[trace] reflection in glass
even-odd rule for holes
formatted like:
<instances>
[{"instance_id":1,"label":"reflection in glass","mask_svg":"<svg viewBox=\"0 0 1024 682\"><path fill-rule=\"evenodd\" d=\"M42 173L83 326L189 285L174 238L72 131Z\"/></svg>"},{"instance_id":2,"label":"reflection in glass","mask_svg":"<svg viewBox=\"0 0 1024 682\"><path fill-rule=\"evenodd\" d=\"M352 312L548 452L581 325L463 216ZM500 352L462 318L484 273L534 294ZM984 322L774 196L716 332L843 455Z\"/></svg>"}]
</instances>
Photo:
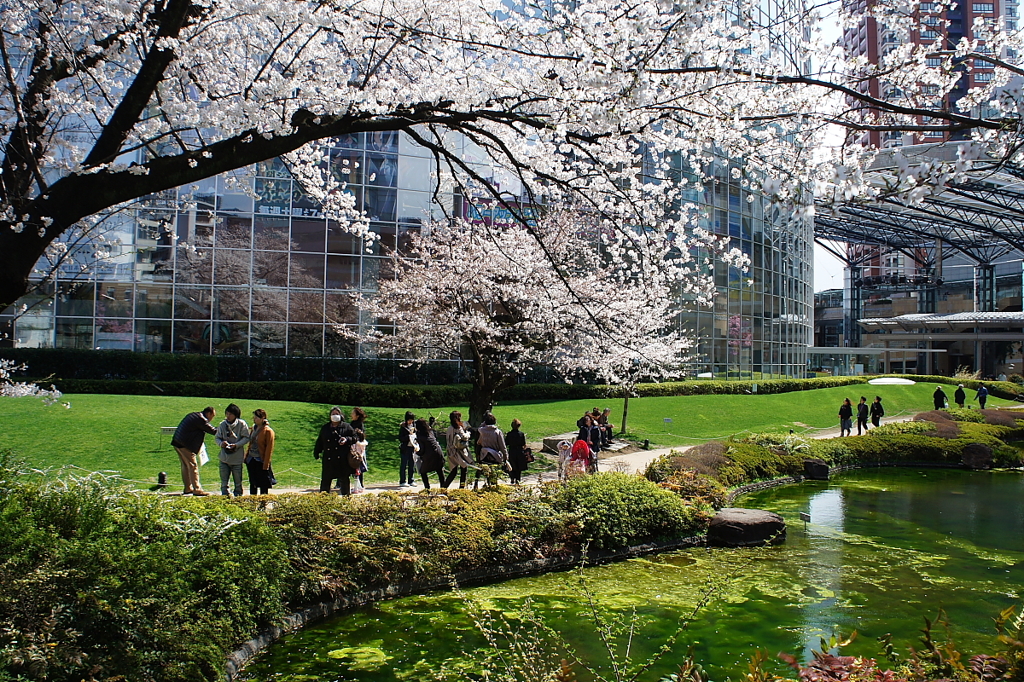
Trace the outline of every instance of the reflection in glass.
<instances>
[{"instance_id":1,"label":"reflection in glass","mask_svg":"<svg viewBox=\"0 0 1024 682\"><path fill-rule=\"evenodd\" d=\"M326 297L326 310L324 318L326 322L336 324L355 324L358 322L359 312L358 308L351 294L346 294L329 293Z\"/></svg>"},{"instance_id":2,"label":"reflection in glass","mask_svg":"<svg viewBox=\"0 0 1024 682\"><path fill-rule=\"evenodd\" d=\"M252 324L250 332L250 355L284 355L286 348L286 324Z\"/></svg>"},{"instance_id":3,"label":"reflection in glass","mask_svg":"<svg viewBox=\"0 0 1024 682\"><path fill-rule=\"evenodd\" d=\"M290 215L292 188L291 180L285 179L268 179L256 178L256 213L260 213L276 215Z\"/></svg>"},{"instance_id":4,"label":"reflection in glass","mask_svg":"<svg viewBox=\"0 0 1024 682\"><path fill-rule=\"evenodd\" d=\"M363 172L363 152L345 149L337 149L331 151L330 160L331 176L338 182L344 185L357 185L362 184Z\"/></svg>"},{"instance_id":5,"label":"reflection in glass","mask_svg":"<svg viewBox=\"0 0 1024 682\"><path fill-rule=\"evenodd\" d=\"M211 315L211 289L207 287L176 287L174 297L175 301L174 314L175 319L209 319Z\"/></svg>"},{"instance_id":6,"label":"reflection in glass","mask_svg":"<svg viewBox=\"0 0 1024 682\"><path fill-rule=\"evenodd\" d=\"M293 322L320 323L324 320L323 310L324 300L324 293L320 291L301 291L291 290L288 319Z\"/></svg>"},{"instance_id":7,"label":"reflection in glass","mask_svg":"<svg viewBox=\"0 0 1024 682\"><path fill-rule=\"evenodd\" d=\"M342 334L328 326L325 331L325 356L330 357L342 357L351 358L355 357L358 349L358 344L350 338ZM356 332L358 328L349 326L348 330L352 332Z\"/></svg>"},{"instance_id":8,"label":"reflection in glass","mask_svg":"<svg viewBox=\"0 0 1024 682\"><path fill-rule=\"evenodd\" d=\"M324 255L318 254L310 254L292 253L291 258L291 266L289 286L303 288L322 288L324 281Z\"/></svg>"},{"instance_id":9,"label":"reflection in glass","mask_svg":"<svg viewBox=\"0 0 1024 682\"><path fill-rule=\"evenodd\" d=\"M371 221L378 221L391 222L396 220L397 190L384 188L368 187L365 190L365 200L364 211Z\"/></svg>"},{"instance_id":10,"label":"reflection in glass","mask_svg":"<svg viewBox=\"0 0 1024 682\"><path fill-rule=\"evenodd\" d=\"M398 153L398 131L376 131L376 132L366 132L366 150L371 151Z\"/></svg>"},{"instance_id":11,"label":"reflection in glass","mask_svg":"<svg viewBox=\"0 0 1024 682\"><path fill-rule=\"evenodd\" d=\"M284 288L253 287L251 292L252 302L252 319L262 321L278 321L282 322L286 319L288 300L288 290Z\"/></svg>"},{"instance_id":12,"label":"reflection in glass","mask_svg":"<svg viewBox=\"0 0 1024 682\"><path fill-rule=\"evenodd\" d=\"M91 283L77 282L64 282L58 286L56 298L56 315L61 316L68 315L89 316L94 315L94 305L95 285Z\"/></svg>"},{"instance_id":13,"label":"reflection in glass","mask_svg":"<svg viewBox=\"0 0 1024 682\"><path fill-rule=\"evenodd\" d=\"M176 259L175 274L177 282L188 284L210 284L212 280L212 248L192 249L181 245L176 251Z\"/></svg>"},{"instance_id":14,"label":"reflection in glass","mask_svg":"<svg viewBox=\"0 0 1024 682\"><path fill-rule=\"evenodd\" d=\"M217 248L214 253L213 259L214 271L214 283L224 285L248 285L251 281L251 250L230 250Z\"/></svg>"},{"instance_id":15,"label":"reflection in glass","mask_svg":"<svg viewBox=\"0 0 1024 682\"><path fill-rule=\"evenodd\" d=\"M216 229L216 247L221 248L244 249L251 248L252 240L252 221L251 217L226 214L217 215Z\"/></svg>"},{"instance_id":16,"label":"reflection in glass","mask_svg":"<svg viewBox=\"0 0 1024 682\"><path fill-rule=\"evenodd\" d=\"M323 219L293 218L291 229L291 240L297 251L323 253L325 246L325 234L326 224Z\"/></svg>"},{"instance_id":17,"label":"reflection in glass","mask_svg":"<svg viewBox=\"0 0 1024 682\"><path fill-rule=\"evenodd\" d=\"M171 320L138 320L135 327L135 351L140 352L171 352Z\"/></svg>"},{"instance_id":18,"label":"reflection in glass","mask_svg":"<svg viewBox=\"0 0 1024 682\"><path fill-rule=\"evenodd\" d=\"M350 289L359 288L360 258L352 256L340 256L328 255L327 260L327 289Z\"/></svg>"},{"instance_id":19,"label":"reflection in glass","mask_svg":"<svg viewBox=\"0 0 1024 682\"><path fill-rule=\"evenodd\" d=\"M67 348L88 349L93 348L93 322L91 318L67 318L57 317L56 323L55 348Z\"/></svg>"},{"instance_id":20,"label":"reflection in glass","mask_svg":"<svg viewBox=\"0 0 1024 682\"><path fill-rule=\"evenodd\" d=\"M254 248L264 250L274 250L287 251L289 247L289 220L285 218L279 218L256 216L254 220Z\"/></svg>"},{"instance_id":21,"label":"reflection in glass","mask_svg":"<svg viewBox=\"0 0 1024 682\"><path fill-rule=\"evenodd\" d=\"M134 287L131 283L104 282L98 285L97 295L96 314L97 318L123 318L132 316L134 296Z\"/></svg>"},{"instance_id":22,"label":"reflection in glass","mask_svg":"<svg viewBox=\"0 0 1024 682\"><path fill-rule=\"evenodd\" d=\"M249 320L249 289L227 289L219 288L214 290L214 300L213 317L218 320Z\"/></svg>"},{"instance_id":23,"label":"reflection in glass","mask_svg":"<svg viewBox=\"0 0 1024 682\"><path fill-rule=\"evenodd\" d=\"M232 322L215 322L210 327L210 338L212 349L215 354L244 355L248 353L248 323Z\"/></svg>"},{"instance_id":24,"label":"reflection in glass","mask_svg":"<svg viewBox=\"0 0 1024 682\"><path fill-rule=\"evenodd\" d=\"M323 356L323 325L290 325L288 335L288 354L294 356L319 357Z\"/></svg>"},{"instance_id":25,"label":"reflection in glass","mask_svg":"<svg viewBox=\"0 0 1024 682\"><path fill-rule=\"evenodd\" d=\"M381 187L396 187L398 178L398 159L397 155L390 154L366 153L366 177L365 184Z\"/></svg>"},{"instance_id":26,"label":"reflection in glass","mask_svg":"<svg viewBox=\"0 0 1024 682\"><path fill-rule=\"evenodd\" d=\"M330 253L351 254L355 255L361 253L361 248L362 240L345 229L335 221L330 221L328 225L327 244L327 251Z\"/></svg>"},{"instance_id":27,"label":"reflection in glass","mask_svg":"<svg viewBox=\"0 0 1024 682\"><path fill-rule=\"evenodd\" d=\"M172 344L174 352L184 352L209 354L211 350L209 337L210 327L210 321L188 321L174 320L174 336Z\"/></svg>"}]
</instances>

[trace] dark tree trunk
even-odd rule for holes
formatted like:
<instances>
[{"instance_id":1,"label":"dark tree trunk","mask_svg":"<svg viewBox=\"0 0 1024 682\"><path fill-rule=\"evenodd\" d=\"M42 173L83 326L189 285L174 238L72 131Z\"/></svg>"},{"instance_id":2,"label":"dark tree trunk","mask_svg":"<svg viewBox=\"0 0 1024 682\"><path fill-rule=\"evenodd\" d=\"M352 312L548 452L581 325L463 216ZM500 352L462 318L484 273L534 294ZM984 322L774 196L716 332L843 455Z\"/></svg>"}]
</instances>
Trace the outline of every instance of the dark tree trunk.
<instances>
[{"instance_id":1,"label":"dark tree trunk","mask_svg":"<svg viewBox=\"0 0 1024 682\"><path fill-rule=\"evenodd\" d=\"M485 414L493 408L495 395L516 384L516 376L494 370L486 358L477 357L473 363L473 375L469 411L469 424L475 428L482 424Z\"/></svg>"}]
</instances>

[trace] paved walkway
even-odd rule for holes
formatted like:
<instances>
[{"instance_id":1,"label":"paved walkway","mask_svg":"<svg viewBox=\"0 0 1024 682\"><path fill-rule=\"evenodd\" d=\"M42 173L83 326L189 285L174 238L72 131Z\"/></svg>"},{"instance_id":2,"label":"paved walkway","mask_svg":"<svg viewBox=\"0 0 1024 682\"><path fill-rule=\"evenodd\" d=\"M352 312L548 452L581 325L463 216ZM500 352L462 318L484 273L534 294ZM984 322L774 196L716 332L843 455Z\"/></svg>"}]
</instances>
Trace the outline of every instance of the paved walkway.
<instances>
[{"instance_id":1,"label":"paved walkway","mask_svg":"<svg viewBox=\"0 0 1024 682\"><path fill-rule=\"evenodd\" d=\"M642 473L650 462L659 457L674 452L684 452L695 445L644 450L602 458L599 463L599 470L604 471L621 471L625 473ZM366 486L365 493L376 493L385 491L404 492L418 492L424 488L418 483L412 486L404 487L395 484L373 483ZM528 485L557 480L557 471L527 472L523 477L523 483ZM812 429L795 435L815 439L822 439L838 437L841 429L837 426L821 429ZM292 488L276 487L271 490L272 494L318 491L318 486L304 488ZM881 418L882 424L909 421L918 413L910 413ZM474 474L470 470L468 481L471 486ZM1024 410L1024 406L1014 406L1007 409L1020 409ZM436 489L436 485L432 481L432 489ZM180 493L172 492L167 494L175 495Z\"/></svg>"}]
</instances>

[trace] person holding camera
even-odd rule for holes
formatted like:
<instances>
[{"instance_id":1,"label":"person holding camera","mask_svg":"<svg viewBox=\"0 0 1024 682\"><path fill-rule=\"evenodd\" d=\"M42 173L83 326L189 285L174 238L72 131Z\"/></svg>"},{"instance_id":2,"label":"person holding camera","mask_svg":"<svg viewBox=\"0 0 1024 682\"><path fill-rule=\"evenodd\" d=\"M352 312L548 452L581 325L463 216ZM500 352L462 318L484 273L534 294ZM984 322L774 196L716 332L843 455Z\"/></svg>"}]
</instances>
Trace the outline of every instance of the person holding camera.
<instances>
[{"instance_id":1,"label":"person holding camera","mask_svg":"<svg viewBox=\"0 0 1024 682\"><path fill-rule=\"evenodd\" d=\"M344 415L340 407L334 406L330 412L330 421L322 426L314 447L313 458L318 460L322 459L322 470L320 492L330 492L332 483L336 478L340 482L340 495L351 495L351 476L355 473L349 462L349 456L353 444L357 442L355 432L351 425L345 422Z\"/></svg>"},{"instance_id":2,"label":"person holding camera","mask_svg":"<svg viewBox=\"0 0 1024 682\"><path fill-rule=\"evenodd\" d=\"M246 422L240 418L241 411L239 407L233 403L225 407L225 418L218 427L215 437L216 442L220 448L219 461L219 469L221 485L221 495L229 496L228 485L229 476L233 480L234 488L233 493L236 498L243 494L242 481L242 468L245 457L245 446L250 440L250 430Z\"/></svg>"}]
</instances>

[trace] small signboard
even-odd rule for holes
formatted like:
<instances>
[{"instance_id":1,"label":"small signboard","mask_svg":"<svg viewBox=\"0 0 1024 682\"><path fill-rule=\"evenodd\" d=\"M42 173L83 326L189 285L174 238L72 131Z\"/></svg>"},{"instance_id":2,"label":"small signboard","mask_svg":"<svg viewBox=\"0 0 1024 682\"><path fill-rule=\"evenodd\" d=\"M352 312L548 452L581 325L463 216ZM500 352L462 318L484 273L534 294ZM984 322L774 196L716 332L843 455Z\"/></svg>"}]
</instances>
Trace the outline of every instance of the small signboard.
<instances>
[{"instance_id":1,"label":"small signboard","mask_svg":"<svg viewBox=\"0 0 1024 682\"><path fill-rule=\"evenodd\" d=\"M665 418L663 419L664 423L672 423L674 419L670 418Z\"/></svg>"}]
</instances>

